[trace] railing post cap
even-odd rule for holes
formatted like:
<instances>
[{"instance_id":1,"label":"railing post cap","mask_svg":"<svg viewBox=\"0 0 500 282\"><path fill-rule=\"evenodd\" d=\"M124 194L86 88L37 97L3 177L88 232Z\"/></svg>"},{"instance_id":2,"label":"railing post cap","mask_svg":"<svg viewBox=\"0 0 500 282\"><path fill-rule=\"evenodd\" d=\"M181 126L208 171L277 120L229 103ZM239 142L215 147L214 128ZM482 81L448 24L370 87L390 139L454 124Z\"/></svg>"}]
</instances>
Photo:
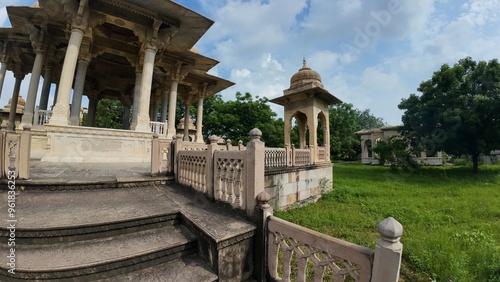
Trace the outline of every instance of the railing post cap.
<instances>
[{"instance_id":1,"label":"railing post cap","mask_svg":"<svg viewBox=\"0 0 500 282\"><path fill-rule=\"evenodd\" d=\"M241 141L240 139L238 142L239 145L242 145L243 143L242 139Z\"/></svg>"},{"instance_id":2,"label":"railing post cap","mask_svg":"<svg viewBox=\"0 0 500 282\"><path fill-rule=\"evenodd\" d=\"M378 227L378 231L383 239L390 242L395 242L399 241L400 237L402 236L403 230L403 226L398 221L391 217L389 217L380 222L380 223Z\"/></svg>"},{"instance_id":3,"label":"railing post cap","mask_svg":"<svg viewBox=\"0 0 500 282\"><path fill-rule=\"evenodd\" d=\"M176 135L176 139L182 140L183 139L183 135L179 133L179 134Z\"/></svg>"},{"instance_id":4,"label":"railing post cap","mask_svg":"<svg viewBox=\"0 0 500 282\"><path fill-rule=\"evenodd\" d=\"M218 142L219 138L217 135L214 135L210 136L209 140L211 144L216 144Z\"/></svg>"},{"instance_id":5,"label":"railing post cap","mask_svg":"<svg viewBox=\"0 0 500 282\"><path fill-rule=\"evenodd\" d=\"M258 201L262 203L266 203L270 201L271 197L271 195L265 191L262 191L262 192L258 194L257 199Z\"/></svg>"},{"instance_id":6,"label":"railing post cap","mask_svg":"<svg viewBox=\"0 0 500 282\"><path fill-rule=\"evenodd\" d=\"M231 144L231 139L227 139L226 142L226 144Z\"/></svg>"},{"instance_id":7,"label":"railing post cap","mask_svg":"<svg viewBox=\"0 0 500 282\"><path fill-rule=\"evenodd\" d=\"M158 139L159 138L159 134L157 133L153 133L153 137L154 139Z\"/></svg>"},{"instance_id":8,"label":"railing post cap","mask_svg":"<svg viewBox=\"0 0 500 282\"><path fill-rule=\"evenodd\" d=\"M23 126L23 130L26 131L27 131L31 130L32 126L31 124L24 124Z\"/></svg>"},{"instance_id":9,"label":"railing post cap","mask_svg":"<svg viewBox=\"0 0 500 282\"><path fill-rule=\"evenodd\" d=\"M251 139L260 139L260 138L262 135L262 131L260 129L256 128L252 129L249 133L249 137L250 135Z\"/></svg>"},{"instance_id":10,"label":"railing post cap","mask_svg":"<svg viewBox=\"0 0 500 282\"><path fill-rule=\"evenodd\" d=\"M5 124L1 124L0 126L0 130L4 131L5 129L6 131L7 125Z\"/></svg>"}]
</instances>

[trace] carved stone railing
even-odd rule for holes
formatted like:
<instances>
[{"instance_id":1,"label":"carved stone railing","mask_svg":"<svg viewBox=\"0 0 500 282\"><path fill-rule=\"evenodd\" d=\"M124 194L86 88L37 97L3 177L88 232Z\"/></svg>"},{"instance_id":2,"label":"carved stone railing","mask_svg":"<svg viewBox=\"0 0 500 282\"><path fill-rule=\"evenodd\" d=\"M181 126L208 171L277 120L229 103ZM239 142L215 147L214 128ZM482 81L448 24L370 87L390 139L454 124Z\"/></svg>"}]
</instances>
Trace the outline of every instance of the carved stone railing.
<instances>
[{"instance_id":1,"label":"carved stone railing","mask_svg":"<svg viewBox=\"0 0 500 282\"><path fill-rule=\"evenodd\" d=\"M40 110L38 106L35 108L33 124L35 126L42 126L48 123L50 118L52 114L52 111L48 110Z\"/></svg>"},{"instance_id":2,"label":"carved stone railing","mask_svg":"<svg viewBox=\"0 0 500 282\"><path fill-rule=\"evenodd\" d=\"M30 179L30 163L31 141L31 125L25 124L21 133L17 133L14 131L6 131L5 127L0 128L0 179L7 178L11 179L12 175L20 179Z\"/></svg>"},{"instance_id":3,"label":"carved stone railing","mask_svg":"<svg viewBox=\"0 0 500 282\"><path fill-rule=\"evenodd\" d=\"M318 161L327 161L327 152L326 147L323 146L319 146L318 149Z\"/></svg>"},{"instance_id":4,"label":"carved stone railing","mask_svg":"<svg viewBox=\"0 0 500 282\"><path fill-rule=\"evenodd\" d=\"M312 149L296 149L292 146L291 148L287 146L284 148L265 148L265 167L268 168L291 167L300 166L304 166L313 164L312 153Z\"/></svg>"},{"instance_id":5,"label":"carved stone railing","mask_svg":"<svg viewBox=\"0 0 500 282\"><path fill-rule=\"evenodd\" d=\"M245 171L246 167L245 163L247 155L246 151L216 151L214 154L214 197L216 200L228 203L233 207L245 210L245 197L244 193L246 184L246 175Z\"/></svg>"},{"instance_id":6,"label":"carved stone railing","mask_svg":"<svg viewBox=\"0 0 500 282\"><path fill-rule=\"evenodd\" d=\"M177 179L178 183L191 187L200 192L206 194L207 192L207 159L211 156L208 156L208 151L183 151L179 152L178 158L178 162Z\"/></svg>"},{"instance_id":7,"label":"carved stone railing","mask_svg":"<svg viewBox=\"0 0 500 282\"><path fill-rule=\"evenodd\" d=\"M265 153L265 166L266 168L279 167L285 167L289 166L288 157L288 150L285 148L266 148ZM290 159L290 163L291 165L291 161Z\"/></svg>"},{"instance_id":8,"label":"carved stone railing","mask_svg":"<svg viewBox=\"0 0 500 282\"><path fill-rule=\"evenodd\" d=\"M325 281L338 281L397 282L399 278L399 272L401 264L402 248L400 241L402 234L402 225L393 218L389 217L381 222L378 229L380 237L374 250L347 242L303 227L273 216L273 209L268 203L271 197L268 193L263 192L257 196L259 203L255 210L255 217L258 228L256 232L254 252L257 258L261 257L263 259L256 259L254 269L254 278L262 282L266 277L270 277L273 281Z\"/></svg>"},{"instance_id":9,"label":"carved stone railing","mask_svg":"<svg viewBox=\"0 0 500 282\"><path fill-rule=\"evenodd\" d=\"M168 128L167 126L167 122L157 122L151 121L149 122L150 130L153 134L154 133L158 134L159 136L166 137L166 133L167 133L166 129Z\"/></svg>"}]
</instances>

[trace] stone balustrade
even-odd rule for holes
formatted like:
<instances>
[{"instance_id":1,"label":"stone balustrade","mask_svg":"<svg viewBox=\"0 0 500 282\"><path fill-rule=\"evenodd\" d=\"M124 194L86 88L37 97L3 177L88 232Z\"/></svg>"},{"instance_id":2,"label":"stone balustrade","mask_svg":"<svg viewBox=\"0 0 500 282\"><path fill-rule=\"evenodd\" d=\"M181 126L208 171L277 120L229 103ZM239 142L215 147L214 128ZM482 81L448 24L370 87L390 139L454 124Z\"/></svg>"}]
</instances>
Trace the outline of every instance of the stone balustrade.
<instances>
[{"instance_id":1,"label":"stone balustrade","mask_svg":"<svg viewBox=\"0 0 500 282\"><path fill-rule=\"evenodd\" d=\"M167 126L167 122L158 122L150 121L149 123L150 131L153 133L155 133L162 137L166 137L166 133L167 133L166 129L168 128Z\"/></svg>"},{"instance_id":2,"label":"stone balustrade","mask_svg":"<svg viewBox=\"0 0 500 282\"><path fill-rule=\"evenodd\" d=\"M268 276L274 281L304 281L311 278L315 281L345 281L398 282L399 274L401 264L402 246L400 239L402 235L402 225L393 218L389 217L381 222L378 229L380 237L374 250L344 241L303 227L273 216L273 209L268 203L271 197L268 193L263 192L257 196L259 203L255 210L255 216L258 229L256 233L254 253L263 260L256 261L253 277L262 282Z\"/></svg>"},{"instance_id":3,"label":"stone balustrade","mask_svg":"<svg viewBox=\"0 0 500 282\"><path fill-rule=\"evenodd\" d=\"M48 110L42 110L37 106L35 109L34 115L34 119L33 124L35 127L42 126L48 123L50 118L52 114L52 111Z\"/></svg>"},{"instance_id":4,"label":"stone balustrade","mask_svg":"<svg viewBox=\"0 0 500 282\"><path fill-rule=\"evenodd\" d=\"M273 168L293 167L300 166L304 166L313 164L312 153L312 149L296 149L292 146L291 148L287 146L284 148L265 148L265 165L266 169Z\"/></svg>"}]
</instances>

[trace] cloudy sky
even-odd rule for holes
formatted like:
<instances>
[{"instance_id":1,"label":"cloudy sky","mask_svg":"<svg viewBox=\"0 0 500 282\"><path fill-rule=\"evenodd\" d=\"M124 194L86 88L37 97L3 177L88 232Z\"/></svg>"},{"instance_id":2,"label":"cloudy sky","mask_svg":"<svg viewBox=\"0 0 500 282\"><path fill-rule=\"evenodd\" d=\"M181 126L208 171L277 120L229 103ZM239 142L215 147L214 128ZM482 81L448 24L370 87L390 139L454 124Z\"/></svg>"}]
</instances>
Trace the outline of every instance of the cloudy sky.
<instances>
[{"instance_id":1,"label":"cloudy sky","mask_svg":"<svg viewBox=\"0 0 500 282\"><path fill-rule=\"evenodd\" d=\"M202 54L215 58L221 62L212 72L237 84L222 93L225 99L233 99L236 91L272 98L282 95L284 89L289 88L289 79L302 65L302 58L306 57L308 66L320 73L326 89L343 101L351 103L358 109L370 109L375 116L382 117L387 124L400 125L402 112L396 107L400 101L415 92L421 81L429 79L442 64L454 64L460 59L470 55L474 60L489 60L500 57L500 0L315 0L178 0L177 2L215 21L214 25L196 45ZM34 1L16 0L0 0L0 25L9 26L5 11L5 5L29 5ZM1 108L11 96L13 85L12 74L9 74L0 101ZM279 106L272 107L281 117L283 111ZM28 82L24 82L22 94L27 92Z\"/></svg>"}]
</instances>

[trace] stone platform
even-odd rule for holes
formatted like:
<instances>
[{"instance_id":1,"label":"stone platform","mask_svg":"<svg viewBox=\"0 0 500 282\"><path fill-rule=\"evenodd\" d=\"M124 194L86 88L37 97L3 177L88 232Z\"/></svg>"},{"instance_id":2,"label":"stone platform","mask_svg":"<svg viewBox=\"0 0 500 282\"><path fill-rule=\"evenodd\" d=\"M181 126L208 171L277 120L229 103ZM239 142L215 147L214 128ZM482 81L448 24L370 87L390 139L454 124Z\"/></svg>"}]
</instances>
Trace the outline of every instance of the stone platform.
<instances>
[{"instance_id":1,"label":"stone platform","mask_svg":"<svg viewBox=\"0 0 500 282\"><path fill-rule=\"evenodd\" d=\"M0 275L1 281L20 281L38 279L82 281L133 281L140 277L148 277L148 281L243 281L250 278L253 263L252 248L255 225L231 210L210 201L205 196L185 187L171 183L166 177L149 186L145 184L153 179L149 174L149 166L135 163L107 164L101 165L32 163L32 180L16 181L16 187L29 184L24 190L17 189L15 214L16 220L16 275ZM138 181L144 180L142 187L123 186L116 189L101 187L106 180L124 184L123 179ZM6 211L0 215L0 221L7 222L8 195L5 190L0 192L0 210ZM70 191L48 191L32 187L51 187L75 187ZM6 243L0 245L0 256L6 258L9 251ZM8 237L10 232L6 225L0 227L1 237ZM4 263L0 268L2 273L8 273Z\"/></svg>"}]
</instances>

